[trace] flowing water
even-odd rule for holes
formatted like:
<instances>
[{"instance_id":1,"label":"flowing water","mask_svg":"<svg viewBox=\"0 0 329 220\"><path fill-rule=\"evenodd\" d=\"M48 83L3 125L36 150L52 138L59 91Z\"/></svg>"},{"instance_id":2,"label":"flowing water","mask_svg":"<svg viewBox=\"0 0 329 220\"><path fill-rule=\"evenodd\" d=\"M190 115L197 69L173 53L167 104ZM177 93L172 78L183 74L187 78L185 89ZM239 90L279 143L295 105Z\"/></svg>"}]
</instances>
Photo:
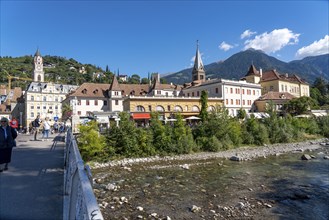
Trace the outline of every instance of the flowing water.
<instances>
[{"instance_id":1,"label":"flowing water","mask_svg":"<svg viewBox=\"0 0 329 220\"><path fill-rule=\"evenodd\" d=\"M317 157L309 161L300 160L302 153L294 153L255 159L251 161L237 162L222 159L192 160L135 164L129 167L116 167L94 170L94 179L102 178L102 184L96 184L96 195L99 203L104 205L102 212L105 219L168 219L214 219L316 219L325 220L329 219L329 160L324 159L324 155L328 155L328 148L324 148L308 153ZM109 190L101 189L108 184L115 187Z\"/></svg>"}]
</instances>

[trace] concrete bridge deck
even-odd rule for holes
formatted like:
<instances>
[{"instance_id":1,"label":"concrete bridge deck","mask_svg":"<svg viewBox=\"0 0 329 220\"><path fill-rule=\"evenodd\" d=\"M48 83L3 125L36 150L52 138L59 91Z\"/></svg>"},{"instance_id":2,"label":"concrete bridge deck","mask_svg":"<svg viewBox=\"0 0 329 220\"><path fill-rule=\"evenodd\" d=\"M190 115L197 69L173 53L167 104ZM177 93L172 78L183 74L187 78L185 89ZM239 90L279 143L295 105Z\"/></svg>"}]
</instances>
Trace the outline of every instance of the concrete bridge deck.
<instances>
[{"instance_id":1,"label":"concrete bridge deck","mask_svg":"<svg viewBox=\"0 0 329 220\"><path fill-rule=\"evenodd\" d=\"M63 219L63 184L64 152L65 143L64 142L64 135L51 135L48 141L33 141L33 135L19 134L16 140L17 144L13 151L11 164L9 164L9 170L0 173L0 220L58 220Z\"/></svg>"}]
</instances>

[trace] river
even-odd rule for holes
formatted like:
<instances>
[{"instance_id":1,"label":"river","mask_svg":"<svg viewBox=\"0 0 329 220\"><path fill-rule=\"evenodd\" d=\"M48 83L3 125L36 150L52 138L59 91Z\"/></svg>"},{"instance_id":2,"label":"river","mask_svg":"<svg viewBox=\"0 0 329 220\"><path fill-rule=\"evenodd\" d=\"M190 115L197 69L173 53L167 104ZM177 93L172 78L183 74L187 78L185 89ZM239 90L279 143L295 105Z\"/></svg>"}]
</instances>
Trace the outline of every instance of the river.
<instances>
[{"instance_id":1,"label":"river","mask_svg":"<svg viewBox=\"0 0 329 220\"><path fill-rule=\"evenodd\" d=\"M201 160L192 160L162 161L137 164L127 167L120 166L98 169L93 171L94 179L102 179L94 185L96 197L101 205L101 209L105 219L245 219L314 219L325 220L329 219L329 159L324 159L324 155L328 155L328 147L318 149L307 153L316 157L309 161L301 160L302 152L296 153L290 153L264 158L259 158L248 161L238 162L227 160L221 158Z\"/></svg>"}]
</instances>

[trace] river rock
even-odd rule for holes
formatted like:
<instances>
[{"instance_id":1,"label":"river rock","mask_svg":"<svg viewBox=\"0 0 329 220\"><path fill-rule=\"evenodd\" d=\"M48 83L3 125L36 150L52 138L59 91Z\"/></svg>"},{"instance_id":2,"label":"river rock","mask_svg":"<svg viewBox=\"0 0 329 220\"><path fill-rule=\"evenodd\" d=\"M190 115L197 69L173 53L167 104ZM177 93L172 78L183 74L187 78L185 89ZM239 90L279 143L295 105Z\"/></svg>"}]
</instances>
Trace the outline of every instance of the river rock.
<instances>
[{"instance_id":1,"label":"river rock","mask_svg":"<svg viewBox=\"0 0 329 220\"><path fill-rule=\"evenodd\" d=\"M191 209L192 212L195 213L201 211L201 207L199 207L195 205L193 205Z\"/></svg>"},{"instance_id":2,"label":"river rock","mask_svg":"<svg viewBox=\"0 0 329 220\"><path fill-rule=\"evenodd\" d=\"M241 158L237 156L234 156L230 157L230 160L233 161L242 161L242 158Z\"/></svg>"},{"instance_id":3,"label":"river rock","mask_svg":"<svg viewBox=\"0 0 329 220\"><path fill-rule=\"evenodd\" d=\"M301 157L302 160L311 160L312 159L310 155L306 154L303 154Z\"/></svg>"},{"instance_id":4,"label":"river rock","mask_svg":"<svg viewBox=\"0 0 329 220\"><path fill-rule=\"evenodd\" d=\"M329 156L327 155L322 158L326 159L329 159Z\"/></svg>"}]
</instances>

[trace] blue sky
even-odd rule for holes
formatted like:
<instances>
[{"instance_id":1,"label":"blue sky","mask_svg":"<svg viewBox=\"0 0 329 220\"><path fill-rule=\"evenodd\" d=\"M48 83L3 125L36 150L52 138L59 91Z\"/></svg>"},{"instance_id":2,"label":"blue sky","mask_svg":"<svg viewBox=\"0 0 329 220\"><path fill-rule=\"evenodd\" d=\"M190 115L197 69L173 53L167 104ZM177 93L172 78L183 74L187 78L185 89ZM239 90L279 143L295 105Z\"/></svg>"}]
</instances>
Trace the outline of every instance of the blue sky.
<instances>
[{"instance_id":1,"label":"blue sky","mask_svg":"<svg viewBox=\"0 0 329 220\"><path fill-rule=\"evenodd\" d=\"M329 1L206 1L104 1L50 1L18 1L1 0L0 49L1 56L10 56L14 57L34 54L38 47L42 55L50 55L71 58L83 63L96 65L105 69L107 64L111 71L129 75L138 74L142 77L147 77L148 73L157 72L163 74L177 71L191 67L196 48L196 41L199 40L199 46L204 65L226 59L236 53L251 47L262 50L268 54L286 62L309 56L329 53Z\"/></svg>"}]
</instances>

